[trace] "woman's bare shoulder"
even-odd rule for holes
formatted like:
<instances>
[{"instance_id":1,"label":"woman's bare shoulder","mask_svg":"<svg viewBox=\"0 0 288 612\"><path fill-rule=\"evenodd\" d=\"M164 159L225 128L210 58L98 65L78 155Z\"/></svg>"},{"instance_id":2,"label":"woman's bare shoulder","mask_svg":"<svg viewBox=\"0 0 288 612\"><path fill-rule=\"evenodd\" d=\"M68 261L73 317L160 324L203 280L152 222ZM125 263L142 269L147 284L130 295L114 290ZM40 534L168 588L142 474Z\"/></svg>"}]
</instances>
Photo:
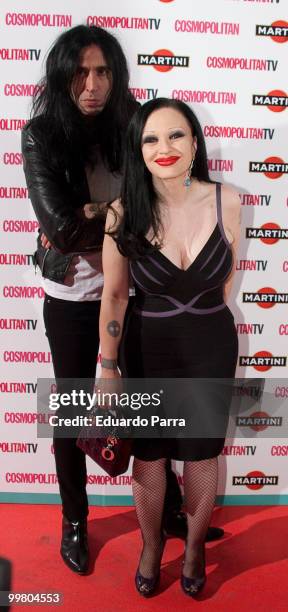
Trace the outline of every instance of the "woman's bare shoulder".
<instances>
[{"instance_id":1,"label":"woman's bare shoulder","mask_svg":"<svg viewBox=\"0 0 288 612\"><path fill-rule=\"evenodd\" d=\"M119 197L109 204L109 210L110 208L112 209L118 214L122 216L123 214L123 206Z\"/></svg>"},{"instance_id":2,"label":"woman's bare shoulder","mask_svg":"<svg viewBox=\"0 0 288 612\"><path fill-rule=\"evenodd\" d=\"M108 206L106 222L106 231L111 230L115 230L118 226L122 219L123 215L123 207L120 198L119 198L108 204Z\"/></svg>"},{"instance_id":3,"label":"woman's bare shoulder","mask_svg":"<svg viewBox=\"0 0 288 612\"><path fill-rule=\"evenodd\" d=\"M221 184L221 199L222 205L225 209L232 210L236 211L240 209L241 203L239 194L234 188L229 185L225 184Z\"/></svg>"}]
</instances>

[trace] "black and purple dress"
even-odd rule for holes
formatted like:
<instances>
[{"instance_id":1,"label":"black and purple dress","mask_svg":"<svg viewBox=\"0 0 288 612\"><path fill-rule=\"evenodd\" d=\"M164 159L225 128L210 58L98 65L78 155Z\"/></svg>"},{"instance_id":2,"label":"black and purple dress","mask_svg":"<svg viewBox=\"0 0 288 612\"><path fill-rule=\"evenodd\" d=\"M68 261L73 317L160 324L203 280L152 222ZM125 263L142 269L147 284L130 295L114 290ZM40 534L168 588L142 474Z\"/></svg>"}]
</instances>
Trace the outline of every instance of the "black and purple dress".
<instances>
[{"instance_id":1,"label":"black and purple dress","mask_svg":"<svg viewBox=\"0 0 288 612\"><path fill-rule=\"evenodd\" d=\"M128 318L122 345L122 357L125 363L125 375L132 378L234 378L238 351L238 341L233 315L223 300L223 286L232 268L232 251L224 232L221 211L221 185L216 183L217 223L212 233L195 259L187 269L183 270L174 264L162 253L158 250L131 263L131 271L134 281L136 294L134 306ZM134 455L142 460L151 460L166 457L182 460L201 460L217 456L223 450L224 438L209 438L152 440L140 439L134 441Z\"/></svg>"}]
</instances>

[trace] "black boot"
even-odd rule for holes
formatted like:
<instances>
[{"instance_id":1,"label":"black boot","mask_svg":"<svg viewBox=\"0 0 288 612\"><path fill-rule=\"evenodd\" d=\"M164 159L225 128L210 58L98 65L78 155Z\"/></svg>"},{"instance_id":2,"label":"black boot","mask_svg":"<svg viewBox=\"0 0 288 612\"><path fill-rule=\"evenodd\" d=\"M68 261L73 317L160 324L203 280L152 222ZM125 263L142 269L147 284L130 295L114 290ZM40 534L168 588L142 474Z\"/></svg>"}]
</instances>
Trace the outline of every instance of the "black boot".
<instances>
[{"instance_id":1,"label":"black boot","mask_svg":"<svg viewBox=\"0 0 288 612\"><path fill-rule=\"evenodd\" d=\"M87 534L87 520L85 519L80 521L72 522L67 519L63 515L62 528L62 537L60 553L66 565L73 571L79 574L86 574L88 569L89 557Z\"/></svg>"},{"instance_id":2,"label":"black boot","mask_svg":"<svg viewBox=\"0 0 288 612\"><path fill-rule=\"evenodd\" d=\"M163 531L166 536L175 537L186 539L187 535L187 520L186 515L183 511L177 510L171 511L164 513L163 522ZM208 528L205 540L207 542L219 539L224 535L224 529L217 527L208 527Z\"/></svg>"}]
</instances>

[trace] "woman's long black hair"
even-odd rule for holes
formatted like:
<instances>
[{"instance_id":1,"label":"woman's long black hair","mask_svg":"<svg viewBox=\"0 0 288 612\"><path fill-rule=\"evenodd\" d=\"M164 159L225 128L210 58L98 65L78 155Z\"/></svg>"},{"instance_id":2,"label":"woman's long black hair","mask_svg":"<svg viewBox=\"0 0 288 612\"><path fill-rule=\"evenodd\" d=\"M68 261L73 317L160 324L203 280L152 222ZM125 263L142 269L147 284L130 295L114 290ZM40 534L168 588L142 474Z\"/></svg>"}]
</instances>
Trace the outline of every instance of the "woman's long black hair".
<instances>
[{"instance_id":1,"label":"woman's long black hair","mask_svg":"<svg viewBox=\"0 0 288 612\"><path fill-rule=\"evenodd\" d=\"M32 112L32 117L41 116L45 121L45 131L49 136L49 142L54 144L52 149L58 151L59 157L66 157L77 150L78 155L87 156L87 135L93 143L93 138L100 146L102 156L112 172L120 169L122 164L122 142L130 118L137 106L136 102L128 90L129 74L125 56L120 45L115 37L103 29L93 26L79 25L61 34L53 45L48 55L46 63L46 73L40 84L33 101ZM81 113L71 98L71 86L78 67L80 54L83 49L92 45L97 45L102 51L108 66L111 70L113 79L111 92L105 107L101 113L101 117L95 117L95 122L89 122L89 131Z\"/></svg>"},{"instance_id":2,"label":"woman's long black hair","mask_svg":"<svg viewBox=\"0 0 288 612\"><path fill-rule=\"evenodd\" d=\"M145 164L142 153L142 133L147 120L151 113L162 108L171 108L176 110L184 116L190 125L192 134L197 138L197 150L191 175L202 181L212 183L208 171L206 147L202 129L198 120L191 108L181 101L164 98L158 98L144 104L133 116L128 129L126 145L123 182L122 186L121 201L124 211L123 217L116 231L111 233L116 241L120 252L124 255L133 258L137 258L156 248L160 248L161 244L156 247L151 247L145 237L151 228L154 236L158 238L161 231L161 225L158 198L152 182L152 176Z\"/></svg>"}]
</instances>

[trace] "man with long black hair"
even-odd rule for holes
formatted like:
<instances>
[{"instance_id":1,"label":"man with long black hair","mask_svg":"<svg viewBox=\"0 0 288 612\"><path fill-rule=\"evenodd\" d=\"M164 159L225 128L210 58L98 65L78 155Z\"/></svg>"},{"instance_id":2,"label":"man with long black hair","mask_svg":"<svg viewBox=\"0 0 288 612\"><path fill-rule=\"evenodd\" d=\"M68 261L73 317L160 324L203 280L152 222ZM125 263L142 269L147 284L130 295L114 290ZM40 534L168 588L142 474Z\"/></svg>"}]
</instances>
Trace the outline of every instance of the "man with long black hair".
<instances>
[{"instance_id":1,"label":"man with long black hair","mask_svg":"<svg viewBox=\"0 0 288 612\"><path fill-rule=\"evenodd\" d=\"M25 174L30 198L40 226L36 261L41 270L45 292L44 309L44 320L51 351L56 380L62 384L64 379L85 379L94 381L99 344L98 326L101 294L103 283L101 254L104 232L106 203L114 200L120 193L123 146L127 126L138 105L128 89L129 76L126 59L122 49L115 37L101 28L79 25L61 34L52 47L47 58L45 75L34 100L31 119L22 132L22 148ZM84 453L77 447L75 438L65 438L54 436L54 447L56 466L63 509L61 555L68 567L79 574L85 574L88 569L86 462ZM176 476L167 464L168 481L164 526L167 532L180 537L185 536L186 528L185 516L181 511L182 500ZM207 539L219 538L223 532L216 528L209 528Z\"/></svg>"}]
</instances>

